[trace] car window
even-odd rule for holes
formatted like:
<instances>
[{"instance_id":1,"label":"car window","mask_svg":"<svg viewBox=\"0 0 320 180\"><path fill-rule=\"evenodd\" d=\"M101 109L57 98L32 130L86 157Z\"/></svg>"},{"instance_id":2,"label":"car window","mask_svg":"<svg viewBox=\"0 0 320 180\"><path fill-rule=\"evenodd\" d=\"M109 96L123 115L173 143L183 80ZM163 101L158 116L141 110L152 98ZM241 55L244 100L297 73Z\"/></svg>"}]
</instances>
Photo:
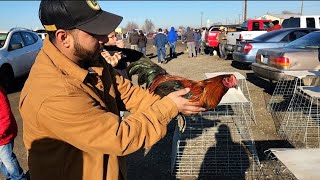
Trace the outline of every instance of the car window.
<instances>
[{"instance_id":1,"label":"car window","mask_svg":"<svg viewBox=\"0 0 320 180\"><path fill-rule=\"evenodd\" d=\"M0 48L4 46L7 36L7 33L0 33Z\"/></svg>"},{"instance_id":2,"label":"car window","mask_svg":"<svg viewBox=\"0 0 320 180\"><path fill-rule=\"evenodd\" d=\"M300 18L288 18L290 19L285 19L282 24L283 29L284 28L299 27L300 27Z\"/></svg>"},{"instance_id":3,"label":"car window","mask_svg":"<svg viewBox=\"0 0 320 180\"><path fill-rule=\"evenodd\" d=\"M252 29L253 31L258 30L260 30L259 25L261 23L257 22L253 22L252 25Z\"/></svg>"},{"instance_id":4,"label":"car window","mask_svg":"<svg viewBox=\"0 0 320 180\"><path fill-rule=\"evenodd\" d=\"M270 28L271 27L271 23L269 22L263 22L263 28L264 30Z\"/></svg>"},{"instance_id":5,"label":"car window","mask_svg":"<svg viewBox=\"0 0 320 180\"><path fill-rule=\"evenodd\" d=\"M241 28L244 30L248 30L248 21L244 21L246 22L243 22Z\"/></svg>"},{"instance_id":6,"label":"car window","mask_svg":"<svg viewBox=\"0 0 320 180\"><path fill-rule=\"evenodd\" d=\"M35 41L38 41L39 37L37 34L31 33L31 34ZM41 38L41 37L40 36L40 38Z\"/></svg>"},{"instance_id":7,"label":"car window","mask_svg":"<svg viewBox=\"0 0 320 180\"><path fill-rule=\"evenodd\" d=\"M15 32L17 33L13 33L11 37L10 41L9 45L10 43L10 46L14 44L19 44L19 43L23 46L24 45L23 40L20 34L21 33Z\"/></svg>"},{"instance_id":8,"label":"car window","mask_svg":"<svg viewBox=\"0 0 320 180\"><path fill-rule=\"evenodd\" d=\"M286 46L290 46L288 47L304 48L309 47L320 48L320 32L312 32L308 34L294 41L293 41Z\"/></svg>"},{"instance_id":9,"label":"car window","mask_svg":"<svg viewBox=\"0 0 320 180\"><path fill-rule=\"evenodd\" d=\"M23 39L25 43L25 46L27 46L35 43L35 39L34 38L31 34L32 33L25 32L21 32Z\"/></svg>"},{"instance_id":10,"label":"car window","mask_svg":"<svg viewBox=\"0 0 320 180\"><path fill-rule=\"evenodd\" d=\"M310 28L315 28L315 19L313 18L306 18L307 27Z\"/></svg>"},{"instance_id":11,"label":"car window","mask_svg":"<svg viewBox=\"0 0 320 180\"><path fill-rule=\"evenodd\" d=\"M287 35L280 41L284 42L291 42L302 37L303 36L309 33L308 31L295 31L291 32Z\"/></svg>"},{"instance_id":12,"label":"car window","mask_svg":"<svg viewBox=\"0 0 320 180\"><path fill-rule=\"evenodd\" d=\"M283 33L283 31L281 30L277 30L279 31L274 31L268 32L254 38L253 40L256 41L260 41L264 42L270 40L270 39L275 37L278 36L278 35Z\"/></svg>"}]
</instances>

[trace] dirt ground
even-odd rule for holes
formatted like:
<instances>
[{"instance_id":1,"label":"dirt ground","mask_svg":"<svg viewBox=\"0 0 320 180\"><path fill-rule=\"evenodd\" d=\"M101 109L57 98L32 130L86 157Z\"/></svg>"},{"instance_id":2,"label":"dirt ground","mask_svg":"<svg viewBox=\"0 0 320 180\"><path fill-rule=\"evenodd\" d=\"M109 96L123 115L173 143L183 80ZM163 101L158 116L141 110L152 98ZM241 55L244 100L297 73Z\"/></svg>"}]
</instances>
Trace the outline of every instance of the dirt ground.
<instances>
[{"instance_id":1,"label":"dirt ground","mask_svg":"<svg viewBox=\"0 0 320 180\"><path fill-rule=\"evenodd\" d=\"M277 134L275 129L274 122L271 116L267 111L266 106L272 94L275 84L269 82L261 79L255 76L250 68L251 67L241 65L230 60L223 60L216 56L201 55L195 58L188 58L188 56L185 52L185 44L178 42L177 50L178 57L169 61L167 64L161 64L161 66L167 70L171 74L182 76L194 80L201 80L205 78L204 73L215 72L238 72L247 77L247 82L253 105L257 124L252 126L253 138L255 142L259 157L261 162L267 162L264 151L270 148L279 147L287 147L291 146L287 142L280 139ZM132 180L139 179L160 179L176 179L170 174L172 139L175 123L174 121L168 125L168 133L166 137L160 141L150 149L146 150L141 150L133 154L128 156L128 178ZM19 79L15 91L10 93L9 97L12 109L18 123L19 131L18 136L15 141L15 152L22 167L26 172L28 169L27 164L26 153L22 139L22 121L18 109L18 105L21 88L23 85L24 79ZM157 62L156 49L149 44L147 49L147 53L153 62Z\"/></svg>"}]
</instances>

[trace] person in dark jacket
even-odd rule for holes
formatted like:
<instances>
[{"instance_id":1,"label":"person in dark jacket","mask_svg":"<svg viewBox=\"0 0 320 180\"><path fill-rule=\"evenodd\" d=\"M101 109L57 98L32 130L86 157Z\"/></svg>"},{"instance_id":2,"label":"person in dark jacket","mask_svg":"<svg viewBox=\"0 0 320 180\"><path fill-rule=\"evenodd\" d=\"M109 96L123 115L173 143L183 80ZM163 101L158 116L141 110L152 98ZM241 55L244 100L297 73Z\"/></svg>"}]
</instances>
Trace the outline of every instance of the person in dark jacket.
<instances>
[{"instance_id":1,"label":"person in dark jacket","mask_svg":"<svg viewBox=\"0 0 320 180\"><path fill-rule=\"evenodd\" d=\"M176 53L175 51L177 39L177 33L175 31L174 27L171 27L170 31L168 33L168 37L167 35L169 45L170 47L170 58L176 58Z\"/></svg>"},{"instance_id":2,"label":"person in dark jacket","mask_svg":"<svg viewBox=\"0 0 320 180\"><path fill-rule=\"evenodd\" d=\"M145 55L146 55L146 51L147 39L142 30L139 31L138 45L139 51L143 53Z\"/></svg>"},{"instance_id":3,"label":"person in dark jacket","mask_svg":"<svg viewBox=\"0 0 320 180\"><path fill-rule=\"evenodd\" d=\"M199 29L196 29L196 30L194 34L195 48L196 57L200 52L200 48L201 34Z\"/></svg>"},{"instance_id":4,"label":"person in dark jacket","mask_svg":"<svg viewBox=\"0 0 320 180\"><path fill-rule=\"evenodd\" d=\"M195 46L194 36L194 32L192 31L190 27L187 27L187 31L185 35L186 37L186 39L188 50L189 55L188 56L189 58L194 57L196 57Z\"/></svg>"},{"instance_id":5,"label":"person in dark jacket","mask_svg":"<svg viewBox=\"0 0 320 180\"><path fill-rule=\"evenodd\" d=\"M6 93L4 89L0 85L0 163L1 171L3 175L6 179L19 180L26 180L26 178L22 169L19 164L15 154L14 154L13 150L14 144L14 140L17 135L17 126L16 121L11 110L8 98Z\"/></svg>"},{"instance_id":6,"label":"person in dark jacket","mask_svg":"<svg viewBox=\"0 0 320 180\"><path fill-rule=\"evenodd\" d=\"M138 50L138 42L139 36L136 30L132 30L134 31L130 34L129 38L129 42L131 45L131 49L136 50Z\"/></svg>"},{"instance_id":7,"label":"person in dark jacket","mask_svg":"<svg viewBox=\"0 0 320 180\"><path fill-rule=\"evenodd\" d=\"M166 51L165 46L168 42L167 36L164 34L161 28L159 28L158 32L153 41L153 43L157 48L158 64L160 64L164 62L165 64L166 62L165 58L166 54Z\"/></svg>"}]
</instances>

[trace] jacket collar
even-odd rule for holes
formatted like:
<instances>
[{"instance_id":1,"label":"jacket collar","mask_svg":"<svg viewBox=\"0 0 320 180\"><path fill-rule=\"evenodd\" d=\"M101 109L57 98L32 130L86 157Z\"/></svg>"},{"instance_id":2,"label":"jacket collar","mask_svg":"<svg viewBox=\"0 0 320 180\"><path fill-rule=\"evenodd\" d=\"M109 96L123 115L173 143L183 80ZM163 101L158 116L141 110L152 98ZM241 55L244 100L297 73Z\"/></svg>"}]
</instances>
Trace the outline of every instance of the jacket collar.
<instances>
[{"instance_id":1,"label":"jacket collar","mask_svg":"<svg viewBox=\"0 0 320 180\"><path fill-rule=\"evenodd\" d=\"M78 80L82 82L84 82L85 79L89 72L86 70L82 68L69 59L56 48L50 41L48 37L46 37L44 41L43 47L43 51L57 67L58 68L62 70L65 73Z\"/></svg>"}]
</instances>

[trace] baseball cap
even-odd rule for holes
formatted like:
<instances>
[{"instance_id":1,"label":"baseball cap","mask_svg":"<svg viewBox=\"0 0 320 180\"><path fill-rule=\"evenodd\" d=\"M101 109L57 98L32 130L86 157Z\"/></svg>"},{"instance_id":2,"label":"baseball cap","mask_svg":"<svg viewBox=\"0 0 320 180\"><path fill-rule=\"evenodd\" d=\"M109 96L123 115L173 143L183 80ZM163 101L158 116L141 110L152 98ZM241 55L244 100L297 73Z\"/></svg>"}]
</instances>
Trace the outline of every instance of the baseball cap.
<instances>
[{"instance_id":1,"label":"baseball cap","mask_svg":"<svg viewBox=\"0 0 320 180\"><path fill-rule=\"evenodd\" d=\"M71 30L72 29L79 29L92 34L101 35L106 35L110 33L116 29L122 20L122 17L103 10L100 7L97 1L93 0L79 0L75 1L53 0L42 0L40 4L39 11L39 18L42 24L47 31L55 31L59 29Z\"/></svg>"}]
</instances>

